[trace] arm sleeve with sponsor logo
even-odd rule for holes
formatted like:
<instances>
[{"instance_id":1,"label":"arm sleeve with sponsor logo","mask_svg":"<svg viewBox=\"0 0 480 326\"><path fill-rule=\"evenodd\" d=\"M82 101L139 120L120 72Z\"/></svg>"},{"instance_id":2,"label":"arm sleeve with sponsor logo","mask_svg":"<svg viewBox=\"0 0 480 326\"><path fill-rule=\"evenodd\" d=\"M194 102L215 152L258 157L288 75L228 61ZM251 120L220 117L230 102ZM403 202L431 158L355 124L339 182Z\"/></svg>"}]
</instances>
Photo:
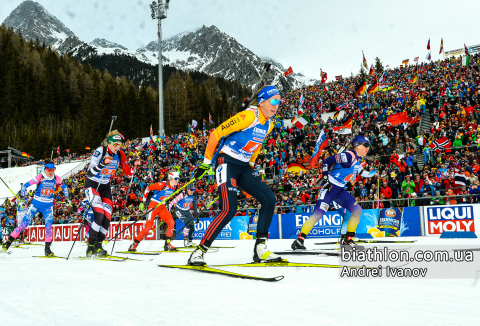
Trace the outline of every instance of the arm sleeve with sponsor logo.
<instances>
[{"instance_id":1,"label":"arm sleeve with sponsor logo","mask_svg":"<svg viewBox=\"0 0 480 326\"><path fill-rule=\"evenodd\" d=\"M346 168L351 166L353 161L353 155L349 152L341 152L343 153L336 154L327 158L323 161L322 169L322 173L325 175L329 174L328 173L328 169L329 165L339 163L344 167Z\"/></svg>"},{"instance_id":2,"label":"arm sleeve with sponsor logo","mask_svg":"<svg viewBox=\"0 0 480 326\"><path fill-rule=\"evenodd\" d=\"M88 170L88 175L94 176L95 175L103 169L105 165L101 161L103 157L103 147L98 147L95 151L91 158L91 160L87 172Z\"/></svg>"},{"instance_id":3,"label":"arm sleeve with sponsor logo","mask_svg":"<svg viewBox=\"0 0 480 326\"><path fill-rule=\"evenodd\" d=\"M231 133L240 131L250 126L255 120L255 113L249 110L244 111L240 112L231 118L224 122L217 128L213 131L209 138L204 156L204 163L211 164L215 151L217 145L221 138L230 135Z\"/></svg>"}]
</instances>

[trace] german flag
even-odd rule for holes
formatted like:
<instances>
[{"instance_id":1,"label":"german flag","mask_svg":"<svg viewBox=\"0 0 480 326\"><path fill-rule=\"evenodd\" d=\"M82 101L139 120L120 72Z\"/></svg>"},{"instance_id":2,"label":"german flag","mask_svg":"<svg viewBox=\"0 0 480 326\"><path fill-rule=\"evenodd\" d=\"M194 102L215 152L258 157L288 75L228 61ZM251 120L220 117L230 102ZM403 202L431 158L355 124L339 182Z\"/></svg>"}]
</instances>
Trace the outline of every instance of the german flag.
<instances>
[{"instance_id":1,"label":"german flag","mask_svg":"<svg viewBox=\"0 0 480 326\"><path fill-rule=\"evenodd\" d=\"M412 83L410 84L415 84L418 80L418 75L416 72L414 75L414 78L408 82Z\"/></svg>"},{"instance_id":2,"label":"german flag","mask_svg":"<svg viewBox=\"0 0 480 326\"><path fill-rule=\"evenodd\" d=\"M367 90L368 95L369 94L372 94L378 91L379 89L378 81L376 79L375 82L371 85L370 86Z\"/></svg>"},{"instance_id":3,"label":"german flag","mask_svg":"<svg viewBox=\"0 0 480 326\"><path fill-rule=\"evenodd\" d=\"M409 64L409 59L406 59L401 62L406 66Z\"/></svg>"},{"instance_id":4,"label":"german flag","mask_svg":"<svg viewBox=\"0 0 480 326\"><path fill-rule=\"evenodd\" d=\"M22 152L22 156L30 157L30 155L28 153Z\"/></svg>"},{"instance_id":5,"label":"german flag","mask_svg":"<svg viewBox=\"0 0 480 326\"><path fill-rule=\"evenodd\" d=\"M340 112L341 111L339 111L335 113L333 117L334 120L336 120Z\"/></svg>"},{"instance_id":6,"label":"german flag","mask_svg":"<svg viewBox=\"0 0 480 326\"><path fill-rule=\"evenodd\" d=\"M367 81L363 80L356 86L355 92L355 96L363 95L365 93L366 87L366 82Z\"/></svg>"},{"instance_id":7,"label":"german flag","mask_svg":"<svg viewBox=\"0 0 480 326\"><path fill-rule=\"evenodd\" d=\"M92 149L88 146L85 146L86 151L87 150L88 150Z\"/></svg>"}]
</instances>

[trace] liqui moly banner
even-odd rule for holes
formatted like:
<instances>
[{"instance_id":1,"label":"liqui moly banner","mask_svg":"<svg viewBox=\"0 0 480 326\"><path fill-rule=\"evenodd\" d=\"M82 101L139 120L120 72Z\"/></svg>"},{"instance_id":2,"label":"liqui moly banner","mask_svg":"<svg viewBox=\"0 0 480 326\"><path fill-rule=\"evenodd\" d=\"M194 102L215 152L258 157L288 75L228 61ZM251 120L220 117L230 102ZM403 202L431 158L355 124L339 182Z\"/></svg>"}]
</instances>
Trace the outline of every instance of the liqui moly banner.
<instances>
[{"instance_id":1,"label":"liqui moly banner","mask_svg":"<svg viewBox=\"0 0 480 326\"><path fill-rule=\"evenodd\" d=\"M460 205L438 206L423 206L424 213L425 233L428 236L439 235L446 231L451 232L462 232L469 231L474 232L478 235L480 235L480 231L476 231L475 220L479 221L480 217L480 204L473 204L471 205Z\"/></svg>"},{"instance_id":2,"label":"liqui moly banner","mask_svg":"<svg viewBox=\"0 0 480 326\"><path fill-rule=\"evenodd\" d=\"M53 225L52 233L53 241L73 241L79 232L81 224L78 223L74 224L59 224ZM29 226L27 230L27 235L30 242L45 242L45 225L36 225L34 226ZM145 221L139 221L119 236L116 240L131 240L139 231L143 229L145 225ZM116 235L119 226L119 222L112 222L106 236L107 239L112 238ZM144 240L156 240L156 230L154 231L150 231ZM124 230L134 222L122 222L120 232ZM79 236L78 240L81 241L85 239L85 227Z\"/></svg>"}]
</instances>

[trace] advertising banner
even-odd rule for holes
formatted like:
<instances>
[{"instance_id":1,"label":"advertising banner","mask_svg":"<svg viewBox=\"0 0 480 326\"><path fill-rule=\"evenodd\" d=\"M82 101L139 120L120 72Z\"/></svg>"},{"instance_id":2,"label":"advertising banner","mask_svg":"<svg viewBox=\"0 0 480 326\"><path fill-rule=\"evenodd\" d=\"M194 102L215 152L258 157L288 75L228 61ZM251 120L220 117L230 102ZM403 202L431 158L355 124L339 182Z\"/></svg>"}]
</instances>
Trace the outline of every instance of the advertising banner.
<instances>
[{"instance_id":1,"label":"advertising banner","mask_svg":"<svg viewBox=\"0 0 480 326\"><path fill-rule=\"evenodd\" d=\"M73 241L78 234L81 224L77 223L73 224L56 224L52 226L52 231L53 241ZM27 230L28 238L29 242L45 242L45 225L36 225L34 226L29 226ZM131 240L135 234L144 228L145 221L140 221L133 226L118 237L117 240ZM117 232L119 223L117 222L112 222L106 236L107 239L114 237ZM144 240L156 240L156 231L151 231L145 238ZM120 226L122 231L134 222L123 222ZM80 235L78 241L83 241L85 232L83 231Z\"/></svg>"},{"instance_id":2,"label":"advertising banner","mask_svg":"<svg viewBox=\"0 0 480 326\"><path fill-rule=\"evenodd\" d=\"M217 237L216 240L231 240L248 239L252 236L247 233L248 227L248 216L234 216L231 221L227 224ZM195 229L193 239L198 240L202 239L208 227L212 222L215 218L201 218L199 223L195 223ZM176 230L180 230L184 227L184 223L178 218L176 221ZM179 233L181 234L177 234L176 239L181 241L183 238L183 232Z\"/></svg>"},{"instance_id":3,"label":"advertising banner","mask_svg":"<svg viewBox=\"0 0 480 326\"><path fill-rule=\"evenodd\" d=\"M363 237L369 234L373 237L420 236L421 234L419 211L419 207L407 207L405 208L367 209L362 210L362 215L356 231L358 237ZM328 211L314 227L307 237L312 238L334 238L339 236L340 232L340 226L343 225L342 229L342 233L346 233L346 229L351 215L347 210L342 224L342 218L343 212L333 211ZM284 239L293 239L297 237L305 221L309 218L312 213L304 213L302 214L282 214L282 234Z\"/></svg>"},{"instance_id":4,"label":"advertising banner","mask_svg":"<svg viewBox=\"0 0 480 326\"><path fill-rule=\"evenodd\" d=\"M438 206L423 206L424 214L425 232L427 236L440 235L445 231L454 232L461 232L470 231L480 235L480 231L476 231L475 224L475 216L480 216L480 204L474 204L470 205L460 205Z\"/></svg>"}]
</instances>

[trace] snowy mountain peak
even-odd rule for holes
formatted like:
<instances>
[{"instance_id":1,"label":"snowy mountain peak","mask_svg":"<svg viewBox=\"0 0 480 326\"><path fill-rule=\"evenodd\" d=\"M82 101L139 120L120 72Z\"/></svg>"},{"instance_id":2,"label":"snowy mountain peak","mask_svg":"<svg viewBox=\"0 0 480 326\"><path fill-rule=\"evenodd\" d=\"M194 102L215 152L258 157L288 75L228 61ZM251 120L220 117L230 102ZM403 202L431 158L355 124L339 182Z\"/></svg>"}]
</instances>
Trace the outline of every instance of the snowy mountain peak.
<instances>
[{"instance_id":1,"label":"snowy mountain peak","mask_svg":"<svg viewBox=\"0 0 480 326\"><path fill-rule=\"evenodd\" d=\"M12 27L15 31L20 30L24 38L28 40L38 38L41 43L45 42L46 45L50 45L55 49L59 47L69 36L74 36L74 33L69 29L59 20L48 12L43 6L36 2L32 1L23 1L18 7L13 10L3 23L8 27Z\"/></svg>"},{"instance_id":2,"label":"snowy mountain peak","mask_svg":"<svg viewBox=\"0 0 480 326\"><path fill-rule=\"evenodd\" d=\"M119 48L124 50L128 50L127 48L117 43L111 42L105 39L101 38L97 38L91 42L89 43L92 45L94 45L103 48Z\"/></svg>"}]
</instances>

